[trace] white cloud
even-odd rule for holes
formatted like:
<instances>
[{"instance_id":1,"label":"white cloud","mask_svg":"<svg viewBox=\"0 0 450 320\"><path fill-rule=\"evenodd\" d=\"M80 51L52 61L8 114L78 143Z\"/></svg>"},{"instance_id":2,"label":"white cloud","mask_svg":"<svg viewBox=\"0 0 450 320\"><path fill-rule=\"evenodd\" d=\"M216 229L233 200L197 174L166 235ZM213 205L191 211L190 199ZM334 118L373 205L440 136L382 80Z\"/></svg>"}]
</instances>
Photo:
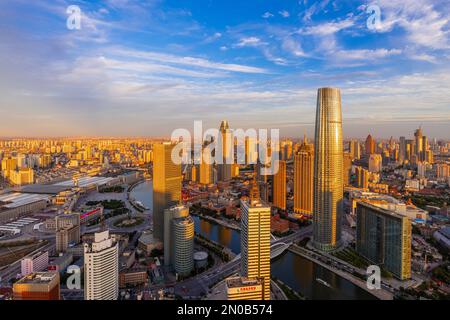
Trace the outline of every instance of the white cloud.
<instances>
[{"instance_id":1,"label":"white cloud","mask_svg":"<svg viewBox=\"0 0 450 320\"><path fill-rule=\"evenodd\" d=\"M265 42L262 42L260 38L252 36L252 37L242 37L236 45L238 47L245 47L249 46L251 47L255 47L266 44Z\"/></svg>"},{"instance_id":2,"label":"white cloud","mask_svg":"<svg viewBox=\"0 0 450 320\"><path fill-rule=\"evenodd\" d=\"M269 12L265 12L262 16L262 18L266 19L275 16L273 14Z\"/></svg>"},{"instance_id":3,"label":"white cloud","mask_svg":"<svg viewBox=\"0 0 450 320\"><path fill-rule=\"evenodd\" d=\"M288 11L284 10L277 12L284 18L286 18L290 17L290 13Z\"/></svg>"},{"instance_id":4,"label":"white cloud","mask_svg":"<svg viewBox=\"0 0 450 320\"><path fill-rule=\"evenodd\" d=\"M351 27L354 26L354 21L350 19L340 21L336 22L330 22L319 24L314 26L308 27L301 29L298 31L300 34L307 35L315 35L322 36L331 35L336 33L340 31Z\"/></svg>"}]
</instances>

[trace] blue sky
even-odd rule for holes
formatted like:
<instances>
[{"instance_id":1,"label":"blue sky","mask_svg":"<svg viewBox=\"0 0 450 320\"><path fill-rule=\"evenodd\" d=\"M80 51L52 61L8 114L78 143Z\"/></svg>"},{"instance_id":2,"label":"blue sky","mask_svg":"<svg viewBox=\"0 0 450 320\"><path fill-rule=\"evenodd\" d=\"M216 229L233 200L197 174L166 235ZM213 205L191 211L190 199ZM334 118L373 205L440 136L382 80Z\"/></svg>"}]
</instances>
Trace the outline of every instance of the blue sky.
<instances>
[{"instance_id":1,"label":"blue sky","mask_svg":"<svg viewBox=\"0 0 450 320\"><path fill-rule=\"evenodd\" d=\"M341 88L343 97L344 134L349 137L364 137L370 132L376 137L411 135L414 128L421 124L429 137L450 138L450 3L446 0L393 0L363 1L350 0L244 1L193 0L189 1L132 0L79 1L73 0L33 1L15 0L0 2L0 136L144 136L169 135L176 128L192 128L194 120L204 120L204 127L217 127L222 119L228 119L233 128L280 128L282 135L300 137L305 132L312 136L317 87L334 86ZM78 5L82 11L81 30L69 30L66 26L67 15L66 10L69 5ZM377 30L368 29L366 7L373 4L380 8L381 20Z\"/></svg>"}]
</instances>

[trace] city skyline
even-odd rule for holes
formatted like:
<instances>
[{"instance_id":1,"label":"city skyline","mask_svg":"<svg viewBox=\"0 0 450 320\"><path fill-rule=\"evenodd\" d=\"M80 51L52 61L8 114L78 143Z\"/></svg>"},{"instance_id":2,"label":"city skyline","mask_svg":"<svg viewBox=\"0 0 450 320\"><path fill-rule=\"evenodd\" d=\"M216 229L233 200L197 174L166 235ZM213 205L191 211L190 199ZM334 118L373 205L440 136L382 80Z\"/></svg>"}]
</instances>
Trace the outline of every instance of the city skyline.
<instances>
[{"instance_id":1,"label":"city skyline","mask_svg":"<svg viewBox=\"0 0 450 320\"><path fill-rule=\"evenodd\" d=\"M449 41L448 25L449 11L447 1L377 1L381 11L381 29L371 31L367 26L368 15L364 1L337 2L328 0L312 3L305 1L230 4L214 1L207 4L188 2L181 5L171 1L93 1L89 2L57 0L51 3L18 1L0 4L0 28L9 31L0 33L0 39L3 45L0 51L2 110L16 110L4 114L0 123L0 136L76 136L81 134L87 136L167 136L177 127L190 127L195 119L202 119L208 127L216 127L220 120L227 119L236 127L246 127L246 118L252 117L254 126L264 128L279 128L282 135L293 137L313 134L315 88L328 86L342 88L344 137L362 137L368 134L368 124L374 137L400 136L409 127L422 125L430 137L444 138L450 118L447 93L450 81L448 77ZM82 11L81 30L67 30L68 5L78 5Z\"/></svg>"}]
</instances>

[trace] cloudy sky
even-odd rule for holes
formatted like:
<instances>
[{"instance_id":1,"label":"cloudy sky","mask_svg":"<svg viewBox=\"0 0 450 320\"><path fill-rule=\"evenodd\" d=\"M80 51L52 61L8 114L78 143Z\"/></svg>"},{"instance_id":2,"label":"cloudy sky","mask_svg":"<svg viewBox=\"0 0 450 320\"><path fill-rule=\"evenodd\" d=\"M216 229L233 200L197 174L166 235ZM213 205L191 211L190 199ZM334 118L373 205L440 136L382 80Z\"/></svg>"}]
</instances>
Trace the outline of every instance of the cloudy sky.
<instances>
[{"instance_id":1,"label":"cloudy sky","mask_svg":"<svg viewBox=\"0 0 450 320\"><path fill-rule=\"evenodd\" d=\"M313 133L317 87L334 86L341 88L343 99L344 132L347 137L364 137L370 132L376 137L411 135L414 128L421 125L429 137L450 138L450 0L380 0L372 2L349 0L263 0L230 1L226 0L106 0L102 1L60 0L13 0L0 2L0 136L146 136L169 135L176 128L192 129L194 120L204 120L204 127L217 127L222 119L227 119L233 128L280 128L282 135L296 137ZM77 5L81 10L81 30L67 29L67 7ZM374 4L381 10L380 24L370 24L374 11L367 12L368 7Z\"/></svg>"}]
</instances>

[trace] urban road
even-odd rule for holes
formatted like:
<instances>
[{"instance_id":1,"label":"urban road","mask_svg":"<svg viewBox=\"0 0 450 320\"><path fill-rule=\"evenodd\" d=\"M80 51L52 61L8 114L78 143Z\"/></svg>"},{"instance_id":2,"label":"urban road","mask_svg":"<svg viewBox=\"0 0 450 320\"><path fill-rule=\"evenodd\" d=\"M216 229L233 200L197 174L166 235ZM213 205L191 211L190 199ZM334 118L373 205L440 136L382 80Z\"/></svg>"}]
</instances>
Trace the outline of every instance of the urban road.
<instances>
[{"instance_id":1,"label":"urban road","mask_svg":"<svg viewBox=\"0 0 450 320\"><path fill-rule=\"evenodd\" d=\"M237 257L237 259L221 265L212 268L200 275L181 282L175 285L175 293L185 299L197 299L202 296L207 294L212 286L229 276L239 272L240 269L241 259ZM287 243L300 240L312 234L312 226L307 226L296 232L285 237L272 241L271 245L279 243Z\"/></svg>"}]
</instances>

